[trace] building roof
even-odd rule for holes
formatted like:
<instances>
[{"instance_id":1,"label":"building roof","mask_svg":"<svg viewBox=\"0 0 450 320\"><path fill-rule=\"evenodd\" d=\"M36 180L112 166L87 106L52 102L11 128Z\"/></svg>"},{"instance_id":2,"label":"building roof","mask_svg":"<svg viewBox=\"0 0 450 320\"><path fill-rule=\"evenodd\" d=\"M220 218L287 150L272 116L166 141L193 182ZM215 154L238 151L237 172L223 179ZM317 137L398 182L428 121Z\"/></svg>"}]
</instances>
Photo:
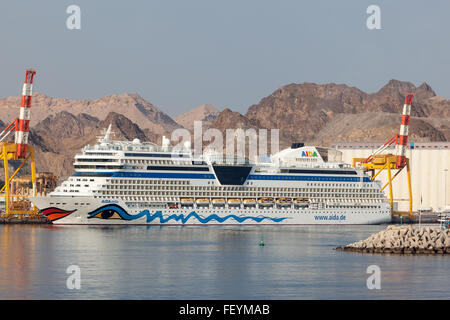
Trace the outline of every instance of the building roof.
<instances>
[{"instance_id":1,"label":"building roof","mask_svg":"<svg viewBox=\"0 0 450 320\"><path fill-rule=\"evenodd\" d=\"M333 142L330 144L331 148L340 149L377 149L386 142ZM450 142L409 142L407 146L408 149L450 149ZM393 144L387 148L390 149L395 149L396 144Z\"/></svg>"}]
</instances>

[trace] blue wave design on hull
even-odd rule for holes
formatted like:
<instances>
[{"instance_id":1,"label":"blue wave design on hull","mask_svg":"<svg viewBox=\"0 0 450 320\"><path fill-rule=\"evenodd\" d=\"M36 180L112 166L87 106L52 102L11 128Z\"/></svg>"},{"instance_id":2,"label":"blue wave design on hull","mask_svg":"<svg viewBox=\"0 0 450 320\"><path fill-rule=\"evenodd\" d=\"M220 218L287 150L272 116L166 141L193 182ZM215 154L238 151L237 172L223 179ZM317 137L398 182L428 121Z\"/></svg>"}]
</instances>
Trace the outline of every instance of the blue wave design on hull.
<instances>
[{"instance_id":1,"label":"blue wave design on hull","mask_svg":"<svg viewBox=\"0 0 450 320\"><path fill-rule=\"evenodd\" d=\"M107 219L100 216L103 212L108 212L108 217L112 217L112 213L117 213L121 219L128 221L136 220L146 216L146 222L149 223L159 218L160 223L166 223L171 220L180 221L184 224L191 218L195 218L201 223L205 224L213 220L222 223L229 219L233 219L242 224L244 221L251 220L259 223L265 220L269 220L273 222L280 222L289 218L287 217L275 218L263 216L254 217L252 216L244 216L246 217L238 216L233 214L221 217L216 214L212 214L206 217L203 217L199 215L194 211L185 216L182 214L173 214L165 218L160 210L152 214L146 209L135 215L128 214L124 209L117 205L106 205L88 214L88 219L92 218Z\"/></svg>"}]
</instances>

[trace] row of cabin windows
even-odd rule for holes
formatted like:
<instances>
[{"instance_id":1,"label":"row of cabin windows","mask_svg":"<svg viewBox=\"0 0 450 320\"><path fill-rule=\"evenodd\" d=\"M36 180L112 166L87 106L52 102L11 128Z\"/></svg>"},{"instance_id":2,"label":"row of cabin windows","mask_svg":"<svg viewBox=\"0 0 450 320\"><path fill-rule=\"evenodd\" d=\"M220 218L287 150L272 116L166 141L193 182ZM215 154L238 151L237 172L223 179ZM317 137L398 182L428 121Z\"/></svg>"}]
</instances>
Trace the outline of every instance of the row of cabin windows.
<instances>
[{"instance_id":1,"label":"row of cabin windows","mask_svg":"<svg viewBox=\"0 0 450 320\"><path fill-rule=\"evenodd\" d=\"M380 200L382 199L381 195L357 194L332 194L302 193L297 194L291 193L285 193L281 192L277 193L269 193L265 194L250 192L240 193L242 192L201 192L187 191L181 192L178 191L172 194L172 196L192 196L199 195L197 196L224 197L253 197L268 196L287 197L294 198L301 197L317 199L324 198L328 199L332 198L339 199L365 199ZM119 191L111 190L100 191L99 193L105 195L127 195L131 194L142 195L166 195L169 193L166 191L155 191L147 192L149 191L127 190L117 190Z\"/></svg>"},{"instance_id":2,"label":"row of cabin windows","mask_svg":"<svg viewBox=\"0 0 450 320\"><path fill-rule=\"evenodd\" d=\"M275 191L284 192L317 192L330 193L334 192L339 193L370 194L380 194L379 190L373 189L342 189L320 188L289 188L257 187L241 187L213 186L190 186L188 190L192 190L231 191L257 191L261 192L268 191L277 192ZM107 189L131 189L154 190L184 190L187 188L183 186L179 187L175 186L143 184L115 184L113 180L111 185L106 186Z\"/></svg>"}]
</instances>

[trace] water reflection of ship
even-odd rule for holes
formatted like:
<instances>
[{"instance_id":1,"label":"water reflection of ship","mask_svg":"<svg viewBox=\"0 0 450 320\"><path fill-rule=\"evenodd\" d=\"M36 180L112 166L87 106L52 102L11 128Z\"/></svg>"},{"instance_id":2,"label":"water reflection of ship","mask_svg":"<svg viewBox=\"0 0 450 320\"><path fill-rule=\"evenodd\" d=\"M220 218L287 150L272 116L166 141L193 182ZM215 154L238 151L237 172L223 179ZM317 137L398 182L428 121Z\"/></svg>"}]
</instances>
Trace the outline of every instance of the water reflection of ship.
<instances>
[{"instance_id":1,"label":"water reflection of ship","mask_svg":"<svg viewBox=\"0 0 450 320\"><path fill-rule=\"evenodd\" d=\"M23 290L23 288L28 288L31 284L30 277L33 267L32 263L35 250L35 238L36 226L26 226L26 230L22 230L24 226L16 225L9 225L7 224L2 226L0 249L1 253L0 258L1 273L7 272L8 283L13 283L15 287L6 287L0 283L3 293L10 292L7 294L14 294ZM25 242L22 236L23 232L27 232L27 236ZM28 298L22 296L12 297L13 298ZM9 272L6 270L14 270L14 272ZM0 274L0 278L6 275Z\"/></svg>"}]
</instances>

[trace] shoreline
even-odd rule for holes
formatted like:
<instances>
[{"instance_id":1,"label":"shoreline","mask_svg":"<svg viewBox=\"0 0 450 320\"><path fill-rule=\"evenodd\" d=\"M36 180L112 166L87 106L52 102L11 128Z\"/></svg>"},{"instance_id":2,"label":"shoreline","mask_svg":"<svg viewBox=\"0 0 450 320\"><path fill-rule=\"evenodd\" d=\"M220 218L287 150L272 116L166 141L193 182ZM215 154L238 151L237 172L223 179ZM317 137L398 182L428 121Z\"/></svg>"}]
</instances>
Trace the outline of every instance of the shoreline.
<instances>
[{"instance_id":1,"label":"shoreline","mask_svg":"<svg viewBox=\"0 0 450 320\"><path fill-rule=\"evenodd\" d=\"M52 222L48 219L45 217L40 215L36 217L26 216L20 218L16 217L0 217L0 225L5 224L9 224L7 225L14 224L52 224Z\"/></svg>"}]
</instances>

